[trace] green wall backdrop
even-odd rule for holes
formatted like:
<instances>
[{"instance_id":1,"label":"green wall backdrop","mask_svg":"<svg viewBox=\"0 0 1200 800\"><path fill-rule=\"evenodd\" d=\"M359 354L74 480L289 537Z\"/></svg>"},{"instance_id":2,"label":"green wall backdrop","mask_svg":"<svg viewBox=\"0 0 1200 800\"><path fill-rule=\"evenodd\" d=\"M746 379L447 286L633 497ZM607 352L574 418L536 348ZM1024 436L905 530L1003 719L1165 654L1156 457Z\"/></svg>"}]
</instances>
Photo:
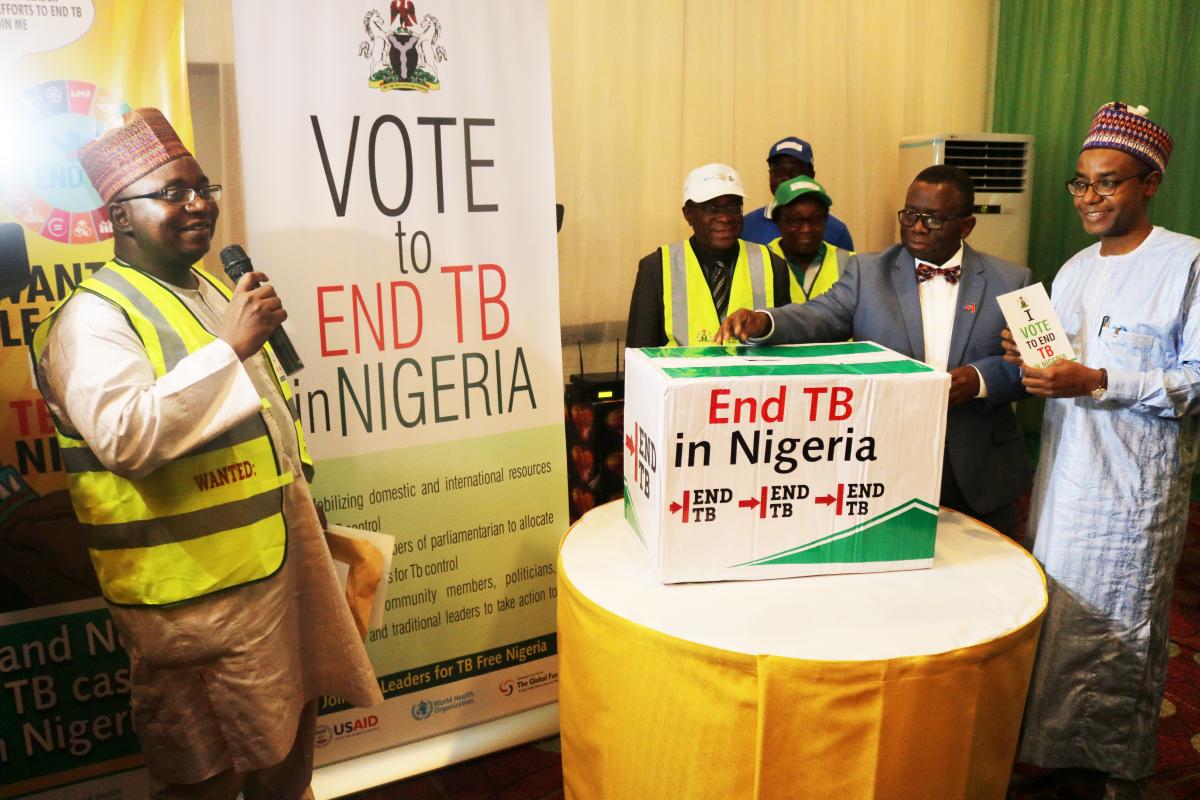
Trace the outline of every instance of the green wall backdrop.
<instances>
[{"instance_id":1,"label":"green wall backdrop","mask_svg":"<svg viewBox=\"0 0 1200 800\"><path fill-rule=\"evenodd\" d=\"M1048 288L1059 267L1073 254L1096 240L1086 235L1063 183L1073 177L1076 157L1096 109L1113 99L1150 108L1148 116L1172 134L1175 144L1163 184L1150 209L1154 224L1200 237L1200 52L1196 37L1200 30L1200 3L1196 0L1000 0L992 128L997 132L1029 133L1036 137L1029 267ZM1035 398L1018 403L1018 415L1029 436L1031 448L1036 449L1044 402Z\"/></svg>"},{"instance_id":2,"label":"green wall backdrop","mask_svg":"<svg viewBox=\"0 0 1200 800\"><path fill-rule=\"evenodd\" d=\"M1085 235L1063 184L1073 176L1075 160L1094 113L1103 103L1114 100L1149 107L1149 117L1167 129L1176 142L1161 191L1152 203L1151 216L1156 225L1200 236L1200 46L1200 3L1195 0L1001 0L996 65L993 131L1034 134L1036 156L1029 263L1036 279L1049 283L1064 260L1095 240Z\"/></svg>"}]
</instances>

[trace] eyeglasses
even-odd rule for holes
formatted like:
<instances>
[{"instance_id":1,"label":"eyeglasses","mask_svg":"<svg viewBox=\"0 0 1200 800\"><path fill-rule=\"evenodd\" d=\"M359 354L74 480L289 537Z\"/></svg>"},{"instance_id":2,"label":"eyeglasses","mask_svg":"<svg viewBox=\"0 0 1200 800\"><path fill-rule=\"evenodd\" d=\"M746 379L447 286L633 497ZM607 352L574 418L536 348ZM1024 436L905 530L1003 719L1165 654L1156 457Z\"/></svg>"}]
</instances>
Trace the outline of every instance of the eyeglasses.
<instances>
[{"instance_id":1,"label":"eyeglasses","mask_svg":"<svg viewBox=\"0 0 1200 800\"><path fill-rule=\"evenodd\" d=\"M781 216L777 222L779 229L790 229L817 228L824 229L827 222L827 216L798 218L785 216Z\"/></svg>"},{"instance_id":2,"label":"eyeglasses","mask_svg":"<svg viewBox=\"0 0 1200 800\"><path fill-rule=\"evenodd\" d=\"M169 187L151 193L121 198L115 198L112 202L123 202L136 199L159 199L172 205L185 206L194 202L198 196L205 200L214 202L219 201L222 189L222 185L207 185L196 187Z\"/></svg>"},{"instance_id":3,"label":"eyeglasses","mask_svg":"<svg viewBox=\"0 0 1200 800\"><path fill-rule=\"evenodd\" d=\"M708 216L716 216L722 214L727 214L735 216L742 216L743 212L743 207L742 203L732 204L701 203L696 205Z\"/></svg>"},{"instance_id":4,"label":"eyeglasses","mask_svg":"<svg viewBox=\"0 0 1200 800\"><path fill-rule=\"evenodd\" d=\"M1121 184L1135 178L1144 178L1155 170L1151 170L1146 172L1121 178L1106 177L1090 183L1078 178L1066 182L1066 187L1072 196L1083 197L1090 187L1098 196L1113 196Z\"/></svg>"},{"instance_id":5,"label":"eyeglasses","mask_svg":"<svg viewBox=\"0 0 1200 800\"><path fill-rule=\"evenodd\" d=\"M968 215L958 215L947 217L941 217L926 213L922 213L911 209L904 209L897 212L897 217L900 224L904 227L911 227L915 225L918 220L922 221L927 229L932 230L936 230L942 228L945 223L964 218Z\"/></svg>"}]
</instances>

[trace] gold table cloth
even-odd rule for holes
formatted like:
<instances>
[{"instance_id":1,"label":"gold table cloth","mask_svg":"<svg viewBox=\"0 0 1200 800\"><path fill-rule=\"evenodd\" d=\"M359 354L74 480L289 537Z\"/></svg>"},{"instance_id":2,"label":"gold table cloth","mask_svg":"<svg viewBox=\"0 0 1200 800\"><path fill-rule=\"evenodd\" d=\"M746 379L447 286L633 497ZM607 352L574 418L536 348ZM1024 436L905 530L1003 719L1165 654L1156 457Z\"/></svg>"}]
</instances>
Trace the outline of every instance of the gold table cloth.
<instances>
[{"instance_id":1,"label":"gold table cloth","mask_svg":"<svg viewBox=\"0 0 1200 800\"><path fill-rule=\"evenodd\" d=\"M1046 597L1044 577L1036 562L1018 545L969 517L942 509L933 569L756 581L663 585L656 579L640 543L625 524L620 501L593 510L568 531L560 550L558 576L560 714L565 792L568 798L756 798L1003 798L1009 777Z\"/></svg>"}]
</instances>

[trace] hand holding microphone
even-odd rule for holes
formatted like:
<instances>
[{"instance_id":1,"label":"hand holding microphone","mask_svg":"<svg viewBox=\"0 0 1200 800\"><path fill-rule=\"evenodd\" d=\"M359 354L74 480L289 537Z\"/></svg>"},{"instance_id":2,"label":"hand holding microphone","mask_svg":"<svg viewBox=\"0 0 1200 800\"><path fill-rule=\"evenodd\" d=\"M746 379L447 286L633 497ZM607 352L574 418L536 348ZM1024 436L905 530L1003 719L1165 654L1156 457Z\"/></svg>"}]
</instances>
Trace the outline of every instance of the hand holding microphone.
<instances>
[{"instance_id":1,"label":"hand holding microphone","mask_svg":"<svg viewBox=\"0 0 1200 800\"><path fill-rule=\"evenodd\" d=\"M227 275L236 283L234 295L218 336L232 347L240 359L244 361L258 351L268 341L284 372L290 376L304 367L281 324L288 317L281 301L264 273L254 271L249 257L241 247L235 244L225 247L219 255Z\"/></svg>"}]
</instances>

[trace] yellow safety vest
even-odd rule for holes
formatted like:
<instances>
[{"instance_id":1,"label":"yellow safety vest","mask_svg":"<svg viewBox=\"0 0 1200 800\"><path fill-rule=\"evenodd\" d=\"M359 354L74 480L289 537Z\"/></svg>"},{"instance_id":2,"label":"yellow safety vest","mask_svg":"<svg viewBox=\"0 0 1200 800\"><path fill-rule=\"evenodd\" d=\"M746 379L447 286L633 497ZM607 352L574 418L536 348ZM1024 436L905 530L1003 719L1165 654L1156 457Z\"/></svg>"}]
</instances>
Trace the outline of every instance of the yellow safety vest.
<instances>
[{"instance_id":1,"label":"yellow safety vest","mask_svg":"<svg viewBox=\"0 0 1200 800\"><path fill-rule=\"evenodd\" d=\"M827 291L836 282L853 251L847 251L825 241L825 254L810 291L806 292L789 264L789 279L792 303L800 304ZM768 244L769 250L787 261L781 246L781 237L778 237Z\"/></svg>"},{"instance_id":2,"label":"yellow safety vest","mask_svg":"<svg viewBox=\"0 0 1200 800\"><path fill-rule=\"evenodd\" d=\"M721 323L711 293L698 260L688 240L660 248L662 258L664 323L668 346L692 346L712 343ZM764 245L739 240L737 259L733 270L726 316L739 308L761 309L774 306L773 281L770 253Z\"/></svg>"},{"instance_id":3,"label":"yellow safety vest","mask_svg":"<svg viewBox=\"0 0 1200 800\"><path fill-rule=\"evenodd\" d=\"M261 412L177 459L140 478L125 478L108 471L83 440L54 420L74 511L87 533L88 548L103 594L113 604L127 606L160 606L185 601L269 577L280 569L286 556L287 532L282 510L283 488L294 479L290 470L282 473ZM184 358L216 339L170 289L138 270L112 262L82 282L37 328L32 345L35 363L40 360L58 311L80 290L104 298L123 312L142 342L157 377L163 376ZM208 281L228 299L232 295L222 283L194 268L198 279ZM296 427L302 461L311 464L298 421ZM285 381L278 381L285 400L292 396Z\"/></svg>"}]
</instances>

